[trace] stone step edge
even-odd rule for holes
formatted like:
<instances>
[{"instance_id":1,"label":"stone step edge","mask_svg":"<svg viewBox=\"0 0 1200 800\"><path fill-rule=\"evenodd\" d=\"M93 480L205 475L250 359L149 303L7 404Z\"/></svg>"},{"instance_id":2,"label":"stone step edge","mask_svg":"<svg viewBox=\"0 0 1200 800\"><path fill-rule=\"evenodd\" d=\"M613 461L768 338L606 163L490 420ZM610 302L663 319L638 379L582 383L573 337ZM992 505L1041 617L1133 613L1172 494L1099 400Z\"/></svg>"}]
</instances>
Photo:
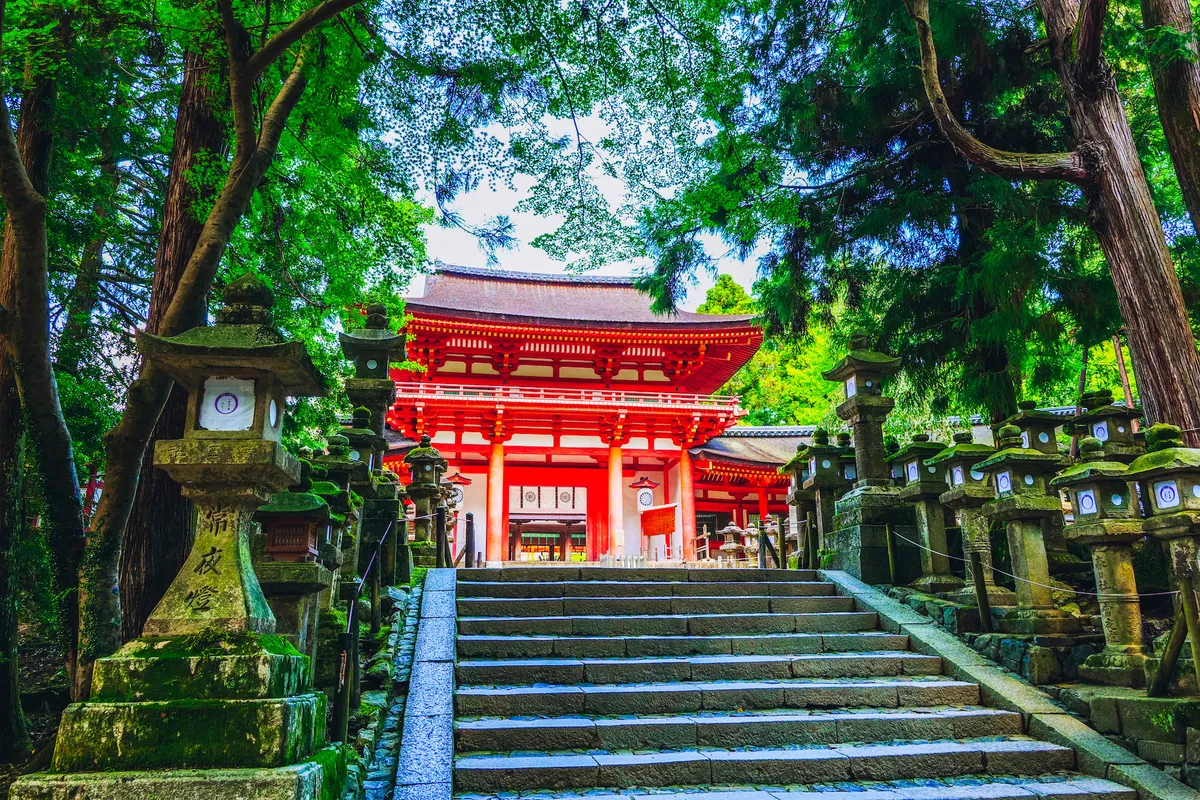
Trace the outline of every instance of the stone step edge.
<instances>
[{"instance_id":1,"label":"stone step edge","mask_svg":"<svg viewBox=\"0 0 1200 800\"><path fill-rule=\"evenodd\" d=\"M860 708L831 711L823 709L814 713L798 713L793 709L774 709L762 714L728 712L708 715L696 712L650 715L615 715L578 714L532 718L506 717L486 717L455 719L454 729L474 729L478 730L520 728L587 726L599 722L618 724L635 724L653 722L696 721L700 722L740 720L748 722L793 721L807 721L820 722L837 720L890 719L903 720L926 719L944 719L959 716L1018 716L1013 712L981 706L913 706L879 711Z\"/></svg>"},{"instance_id":2,"label":"stone step edge","mask_svg":"<svg viewBox=\"0 0 1200 800\"><path fill-rule=\"evenodd\" d=\"M893 658L925 661L936 657L911 651L851 651L824 653L725 654L719 655L694 654L667 656L599 657L561 658L557 657L493 658L472 658L458 660L457 667L545 666L605 665L612 666L627 664L632 666L673 662L708 664L713 663L776 663L786 661L841 661L845 660Z\"/></svg>"},{"instance_id":3,"label":"stone step edge","mask_svg":"<svg viewBox=\"0 0 1200 800\"><path fill-rule=\"evenodd\" d=\"M590 692L629 692L633 690L648 692L694 691L700 689L722 690L779 689L811 687L851 689L884 686L910 687L914 685L927 687L936 686L962 686L979 687L975 683L956 679L948 676L889 676L840 679L818 678L798 678L763 680L738 680L682 682L650 682L617 685L603 684L550 685L538 686L512 685L459 685L454 694L489 694L519 691L547 694L573 694L577 691Z\"/></svg>"},{"instance_id":4,"label":"stone step edge","mask_svg":"<svg viewBox=\"0 0 1200 800\"><path fill-rule=\"evenodd\" d=\"M1052 780L1022 779L1018 776L991 775L979 776L960 776L949 780L961 781L972 780L971 784L963 783L958 785L889 787L887 782L870 782L863 784L838 782L836 793L845 800L1026 800L1033 797L1045 800L1136 800L1136 791L1114 782L1077 773L1054 773L1043 777ZM723 784L716 786L695 786L675 791L660 787L651 795L637 795L588 792L587 800L695 800L700 797L716 800L830 800L830 791L795 791L796 787L782 787L766 790L750 785L740 786ZM566 793L538 792L537 800L580 800L578 791L572 790ZM472 794L455 794L453 800L493 800L494 795Z\"/></svg>"},{"instance_id":5,"label":"stone step edge","mask_svg":"<svg viewBox=\"0 0 1200 800\"><path fill-rule=\"evenodd\" d=\"M575 752L541 755L455 756L455 785L463 789L487 790L499 780L507 790L603 786L692 785L724 782L725 776L775 785L784 775L789 781L822 782L845 780L891 780L985 773L1028 774L1034 760L1045 771L1073 770L1076 756L1071 749L1021 736L999 739L890 744L841 745L798 749L763 748L656 751L644 753Z\"/></svg>"},{"instance_id":6,"label":"stone step edge","mask_svg":"<svg viewBox=\"0 0 1200 800\"><path fill-rule=\"evenodd\" d=\"M875 615L872 611L849 610L845 611L810 612L765 612L729 613L630 614L573 614L522 616L487 616L461 615L456 618L460 621L480 622L493 621L514 621L587 619L592 620L623 620L646 619L650 620L671 619L728 619L733 618L742 619L758 617L828 617L834 615L849 615L858 616Z\"/></svg>"}]
</instances>

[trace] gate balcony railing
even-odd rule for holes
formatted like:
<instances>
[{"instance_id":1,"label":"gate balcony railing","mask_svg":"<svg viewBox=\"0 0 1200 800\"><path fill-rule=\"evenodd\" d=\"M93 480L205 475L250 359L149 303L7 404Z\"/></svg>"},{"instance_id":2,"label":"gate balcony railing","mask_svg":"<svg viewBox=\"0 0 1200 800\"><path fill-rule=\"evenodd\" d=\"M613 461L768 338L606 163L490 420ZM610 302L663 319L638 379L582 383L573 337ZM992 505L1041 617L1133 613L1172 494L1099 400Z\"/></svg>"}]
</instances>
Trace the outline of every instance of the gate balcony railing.
<instances>
[{"instance_id":1,"label":"gate balcony railing","mask_svg":"<svg viewBox=\"0 0 1200 800\"><path fill-rule=\"evenodd\" d=\"M515 405L611 408L630 407L726 412L738 416L743 415L738 396L598 389L518 386L495 386L438 384L396 381L397 401L405 403L439 401L468 405L501 403Z\"/></svg>"}]
</instances>

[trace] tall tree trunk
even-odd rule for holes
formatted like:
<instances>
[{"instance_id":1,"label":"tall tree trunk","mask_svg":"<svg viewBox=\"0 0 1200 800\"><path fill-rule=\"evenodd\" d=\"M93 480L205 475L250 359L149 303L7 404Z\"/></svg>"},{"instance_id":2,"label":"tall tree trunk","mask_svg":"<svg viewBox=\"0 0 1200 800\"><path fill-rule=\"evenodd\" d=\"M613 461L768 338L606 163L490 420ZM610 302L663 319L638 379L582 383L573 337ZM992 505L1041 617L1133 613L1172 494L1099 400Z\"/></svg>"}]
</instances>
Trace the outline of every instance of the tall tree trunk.
<instances>
[{"instance_id":1,"label":"tall tree trunk","mask_svg":"<svg viewBox=\"0 0 1200 800\"><path fill-rule=\"evenodd\" d=\"M1044 19L1053 60L1065 96L1077 147L1074 152L1045 154L1013 153L992 148L970 135L948 108L941 86L927 0L905 0L917 25L922 57L922 75L926 93L939 128L967 159L998 175L1018 180L1036 179L1067 180L1080 186L1088 200L1088 223L1106 255L1134 359L1146 412L1151 421L1179 425L1189 446L1200 446L1200 353L1190 325L1179 282L1112 74L1100 52L1108 0L1036 0Z\"/></svg>"},{"instance_id":2,"label":"tall tree trunk","mask_svg":"<svg viewBox=\"0 0 1200 800\"><path fill-rule=\"evenodd\" d=\"M6 424L0 426L0 763L21 761L29 752L30 742L25 716L22 711L18 668L17 592L17 547L24 515L23 488L23 429L19 399L12 373L7 367L0 367L0 417ZM0 286L0 302L5 293Z\"/></svg>"},{"instance_id":3,"label":"tall tree trunk","mask_svg":"<svg viewBox=\"0 0 1200 800\"><path fill-rule=\"evenodd\" d=\"M1157 106L1168 149L1181 189L1184 203L1196 231L1200 235L1200 63L1189 0L1142 0L1141 5L1144 26L1150 36L1170 37L1190 55L1152 56L1150 64Z\"/></svg>"},{"instance_id":4,"label":"tall tree trunk","mask_svg":"<svg viewBox=\"0 0 1200 800\"><path fill-rule=\"evenodd\" d=\"M220 116L228 110L228 83L221 58L190 49L184 56L185 71L176 122L161 229L152 284L146 330L158 334L167 309L204 227L196 212L211 199L211 189L203 194L195 184L193 171L198 164L220 162L226 154L228 135ZM120 566L121 599L125 639L136 637L187 557L195 537L192 504L183 497L179 486L145 458L140 468L137 491L126 528ZM147 452L152 452L155 441L182 437L187 401L186 391L175 386L147 444ZM203 325L206 320L206 303L199 303L184 327Z\"/></svg>"},{"instance_id":5,"label":"tall tree trunk","mask_svg":"<svg viewBox=\"0 0 1200 800\"><path fill-rule=\"evenodd\" d=\"M1139 352L1139 383L1150 420L1180 425L1190 446L1200 446L1200 352L1191 329L1180 285L1114 78L1098 49L1103 22L1082 17L1077 0L1039 0L1050 41L1054 63L1064 90L1080 156L1091 180L1084 186L1089 202L1089 221L1108 262L1131 346ZM1106 3L1090 0L1087 10L1101 15Z\"/></svg>"},{"instance_id":6,"label":"tall tree trunk","mask_svg":"<svg viewBox=\"0 0 1200 800\"><path fill-rule=\"evenodd\" d=\"M12 327L6 332L7 364L0 364L0 386L10 369L24 410L25 444L43 476L44 526L51 555L51 573L56 595L67 671L73 677L77 659L74 632L79 621L75 591L84 537L81 502L69 433L62 415L49 352L49 319L45 197L53 139L52 134L56 87L53 79L36 74L27 66L16 137L12 136L7 110L0 110L0 187L7 210L0 256L0 275L12 276L11 301L3 304L10 314ZM5 424L20 429L20 416L5 419ZM63 31L64 42L70 31Z\"/></svg>"}]
</instances>

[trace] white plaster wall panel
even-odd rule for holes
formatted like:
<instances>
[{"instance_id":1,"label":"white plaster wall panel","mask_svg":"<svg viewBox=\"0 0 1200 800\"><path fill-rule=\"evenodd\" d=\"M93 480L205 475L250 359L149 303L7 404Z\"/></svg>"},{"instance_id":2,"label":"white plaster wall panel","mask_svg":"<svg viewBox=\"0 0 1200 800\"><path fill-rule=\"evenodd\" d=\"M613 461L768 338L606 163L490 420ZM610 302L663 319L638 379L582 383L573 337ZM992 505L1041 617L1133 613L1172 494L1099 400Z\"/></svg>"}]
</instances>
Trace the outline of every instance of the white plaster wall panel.
<instances>
[{"instance_id":1,"label":"white plaster wall panel","mask_svg":"<svg viewBox=\"0 0 1200 800\"><path fill-rule=\"evenodd\" d=\"M588 380L597 381L601 378L593 369L580 367L561 367L559 370L559 377L565 379Z\"/></svg>"},{"instance_id":2,"label":"white plaster wall panel","mask_svg":"<svg viewBox=\"0 0 1200 800\"><path fill-rule=\"evenodd\" d=\"M647 437L631 437L630 441L623 447L629 449L646 450L650 449L649 443Z\"/></svg>"},{"instance_id":3,"label":"white plaster wall panel","mask_svg":"<svg viewBox=\"0 0 1200 800\"><path fill-rule=\"evenodd\" d=\"M560 441L561 447L566 448L594 448L607 450L608 447L599 436L567 435L562 435Z\"/></svg>"},{"instance_id":4,"label":"white plaster wall panel","mask_svg":"<svg viewBox=\"0 0 1200 800\"><path fill-rule=\"evenodd\" d=\"M550 434L515 434L506 444L506 446L528 446L535 447L552 448L554 444L554 437Z\"/></svg>"},{"instance_id":5,"label":"white plaster wall panel","mask_svg":"<svg viewBox=\"0 0 1200 800\"><path fill-rule=\"evenodd\" d=\"M437 374L465 374L467 371L467 366L465 362L461 361L448 361L436 369Z\"/></svg>"},{"instance_id":6,"label":"white plaster wall panel","mask_svg":"<svg viewBox=\"0 0 1200 800\"><path fill-rule=\"evenodd\" d=\"M481 433L474 431L463 431L461 435L461 444L468 445L490 445L490 443Z\"/></svg>"},{"instance_id":7,"label":"white plaster wall panel","mask_svg":"<svg viewBox=\"0 0 1200 800\"><path fill-rule=\"evenodd\" d=\"M444 430L436 433L431 439L432 442L435 446L439 444L456 444L456 434L454 430Z\"/></svg>"},{"instance_id":8,"label":"white plaster wall panel","mask_svg":"<svg viewBox=\"0 0 1200 800\"><path fill-rule=\"evenodd\" d=\"M553 367L549 365L529 364L521 364L517 369L512 372L513 377L553 377Z\"/></svg>"},{"instance_id":9,"label":"white plaster wall panel","mask_svg":"<svg viewBox=\"0 0 1200 800\"><path fill-rule=\"evenodd\" d=\"M654 439L654 444L653 449L660 450L674 450L678 451L678 446L669 438L658 437Z\"/></svg>"}]
</instances>

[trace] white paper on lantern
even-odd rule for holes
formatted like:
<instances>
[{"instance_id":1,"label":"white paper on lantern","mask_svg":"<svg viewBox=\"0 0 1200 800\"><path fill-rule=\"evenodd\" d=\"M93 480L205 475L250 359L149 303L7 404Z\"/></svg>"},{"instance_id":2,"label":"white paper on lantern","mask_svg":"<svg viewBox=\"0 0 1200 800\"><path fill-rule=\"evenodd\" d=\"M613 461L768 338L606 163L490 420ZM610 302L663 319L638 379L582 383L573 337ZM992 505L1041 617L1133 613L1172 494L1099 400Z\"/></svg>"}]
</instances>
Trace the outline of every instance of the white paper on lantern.
<instances>
[{"instance_id":1,"label":"white paper on lantern","mask_svg":"<svg viewBox=\"0 0 1200 800\"><path fill-rule=\"evenodd\" d=\"M919 479L919 470L916 462L910 462L907 466L907 480L914 482Z\"/></svg>"},{"instance_id":2,"label":"white paper on lantern","mask_svg":"<svg viewBox=\"0 0 1200 800\"><path fill-rule=\"evenodd\" d=\"M1092 430L1093 436L1103 442L1109 440L1109 433L1108 426L1106 421L1102 421L1094 424Z\"/></svg>"},{"instance_id":3,"label":"white paper on lantern","mask_svg":"<svg viewBox=\"0 0 1200 800\"><path fill-rule=\"evenodd\" d=\"M210 378L205 381L199 419L200 428L215 431L240 431L249 430L253 425L255 405L255 388L253 379L227 378Z\"/></svg>"},{"instance_id":4,"label":"white paper on lantern","mask_svg":"<svg viewBox=\"0 0 1200 800\"><path fill-rule=\"evenodd\" d=\"M845 479L850 480L856 480L857 474L855 465L850 465L848 464L845 469Z\"/></svg>"},{"instance_id":5,"label":"white paper on lantern","mask_svg":"<svg viewBox=\"0 0 1200 800\"><path fill-rule=\"evenodd\" d=\"M1181 501L1180 493L1176 482L1172 480L1155 483L1153 488L1156 502L1159 508L1170 508L1178 506Z\"/></svg>"},{"instance_id":6,"label":"white paper on lantern","mask_svg":"<svg viewBox=\"0 0 1200 800\"><path fill-rule=\"evenodd\" d=\"M964 483L964 475L963 468L959 466L954 467L952 472L954 485L960 485Z\"/></svg>"},{"instance_id":7,"label":"white paper on lantern","mask_svg":"<svg viewBox=\"0 0 1200 800\"><path fill-rule=\"evenodd\" d=\"M1002 472L997 475L997 487L1000 492L1006 492L1011 491L1011 475L1007 472Z\"/></svg>"},{"instance_id":8,"label":"white paper on lantern","mask_svg":"<svg viewBox=\"0 0 1200 800\"><path fill-rule=\"evenodd\" d=\"M846 398L850 398L856 395L856 381L854 376L852 376L845 381Z\"/></svg>"},{"instance_id":9,"label":"white paper on lantern","mask_svg":"<svg viewBox=\"0 0 1200 800\"><path fill-rule=\"evenodd\" d=\"M1026 449L1030 448L1029 432L1024 430L1021 434L1022 447Z\"/></svg>"},{"instance_id":10,"label":"white paper on lantern","mask_svg":"<svg viewBox=\"0 0 1200 800\"><path fill-rule=\"evenodd\" d=\"M1078 493L1079 512L1082 514L1091 514L1096 512L1097 508L1095 494L1092 489L1083 490Z\"/></svg>"}]
</instances>

